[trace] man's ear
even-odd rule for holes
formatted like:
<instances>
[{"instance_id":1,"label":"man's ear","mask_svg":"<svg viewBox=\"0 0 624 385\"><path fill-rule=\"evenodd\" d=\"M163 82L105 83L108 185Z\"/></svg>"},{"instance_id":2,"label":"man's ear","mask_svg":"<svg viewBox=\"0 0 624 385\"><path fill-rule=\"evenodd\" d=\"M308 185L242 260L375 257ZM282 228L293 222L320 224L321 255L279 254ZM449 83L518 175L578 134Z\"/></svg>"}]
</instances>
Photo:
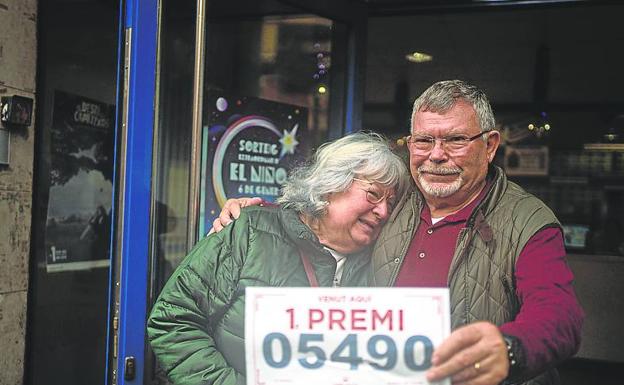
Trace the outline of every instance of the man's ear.
<instances>
[{"instance_id":1,"label":"man's ear","mask_svg":"<svg viewBox=\"0 0 624 385\"><path fill-rule=\"evenodd\" d=\"M488 158L488 162L492 162L495 156L497 150L500 144L501 139L500 132L495 130L493 130L488 132L488 136L486 144L487 148L486 150Z\"/></svg>"}]
</instances>

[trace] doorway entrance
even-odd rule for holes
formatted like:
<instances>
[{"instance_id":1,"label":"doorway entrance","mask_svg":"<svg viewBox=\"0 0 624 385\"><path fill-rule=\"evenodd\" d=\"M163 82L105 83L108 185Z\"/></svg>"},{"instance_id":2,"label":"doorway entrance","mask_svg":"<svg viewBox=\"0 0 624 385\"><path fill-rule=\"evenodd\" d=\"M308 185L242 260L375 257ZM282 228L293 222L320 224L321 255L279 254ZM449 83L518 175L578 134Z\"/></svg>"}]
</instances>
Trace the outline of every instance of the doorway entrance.
<instances>
[{"instance_id":1,"label":"doorway entrance","mask_svg":"<svg viewBox=\"0 0 624 385\"><path fill-rule=\"evenodd\" d=\"M355 81L359 74L356 62L361 53L365 11L341 1L321 6L311 6L299 1L163 1L127 3L124 46L124 104L121 114L117 161L119 194L114 212L115 235L113 284L114 292L109 370L109 383L166 383L145 342L144 330L147 313L165 281L193 245L206 233L226 198L247 195L260 196L268 200L275 199L290 167L304 159L318 144L359 127L362 84Z\"/></svg>"}]
</instances>

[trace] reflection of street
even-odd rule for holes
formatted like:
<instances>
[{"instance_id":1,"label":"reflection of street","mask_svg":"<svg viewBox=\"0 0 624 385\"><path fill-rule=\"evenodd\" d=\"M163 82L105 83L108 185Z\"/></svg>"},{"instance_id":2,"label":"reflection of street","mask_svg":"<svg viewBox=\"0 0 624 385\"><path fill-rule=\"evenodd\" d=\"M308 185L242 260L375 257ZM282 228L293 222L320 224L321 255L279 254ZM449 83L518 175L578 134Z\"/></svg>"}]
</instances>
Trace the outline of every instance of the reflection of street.
<instances>
[{"instance_id":1,"label":"reflection of street","mask_svg":"<svg viewBox=\"0 0 624 385\"><path fill-rule=\"evenodd\" d=\"M62 263L69 262L90 261L108 259L110 232L110 213L100 204L88 220L77 216L69 216L68 218L58 219L51 218L46 229L46 246L48 257L48 263Z\"/></svg>"},{"instance_id":2,"label":"reflection of street","mask_svg":"<svg viewBox=\"0 0 624 385\"><path fill-rule=\"evenodd\" d=\"M95 213L89 218L87 225L83 231L80 236L80 240L94 240L100 238L97 234L101 234L102 231L106 231L106 227L110 222L108 216L108 214L103 206L99 205L96 209Z\"/></svg>"},{"instance_id":3,"label":"reflection of street","mask_svg":"<svg viewBox=\"0 0 624 385\"><path fill-rule=\"evenodd\" d=\"M157 257L159 262L156 269L158 278L159 285L164 284L171 274L187 253L187 241L184 227L178 228L178 218L172 208L160 201L156 201L155 209L156 227L156 235L158 242Z\"/></svg>"},{"instance_id":4,"label":"reflection of street","mask_svg":"<svg viewBox=\"0 0 624 385\"><path fill-rule=\"evenodd\" d=\"M608 217L598 226L587 234L587 247L589 251L595 254L610 255L624 255L624 241L622 241L622 236L624 233L623 226L618 218Z\"/></svg>"}]
</instances>

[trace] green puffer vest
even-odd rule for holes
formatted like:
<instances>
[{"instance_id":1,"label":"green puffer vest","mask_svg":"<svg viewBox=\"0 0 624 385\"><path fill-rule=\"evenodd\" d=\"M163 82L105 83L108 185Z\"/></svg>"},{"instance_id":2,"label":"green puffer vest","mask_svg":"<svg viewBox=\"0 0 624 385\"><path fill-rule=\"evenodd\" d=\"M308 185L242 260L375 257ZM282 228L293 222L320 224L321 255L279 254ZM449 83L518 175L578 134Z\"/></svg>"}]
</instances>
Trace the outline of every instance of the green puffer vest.
<instances>
[{"instance_id":1,"label":"green puffer vest","mask_svg":"<svg viewBox=\"0 0 624 385\"><path fill-rule=\"evenodd\" d=\"M303 250L310 258L320 286L332 286L336 263L335 259L327 252L307 226L302 223L295 211L257 206L243 209L240 218L220 232L204 238L188 255L165 285L149 316L147 330L151 345L163 369L175 384L198 384L245 385L244 316L244 293L247 286L307 287L309 283L298 250ZM369 284L370 270L370 250L347 257L342 277L342 286L365 286Z\"/></svg>"},{"instance_id":2,"label":"green puffer vest","mask_svg":"<svg viewBox=\"0 0 624 385\"><path fill-rule=\"evenodd\" d=\"M451 321L453 329L475 321L486 320L499 325L513 320L519 310L519 300L516 295L514 276L516 260L529 239L540 230L549 227L561 227L552 211L543 202L508 180L500 168L492 165L490 172L493 182L489 191L468 219L467 226L460 232L448 276L448 283L450 290ZM377 286L393 286L413 236L420 222L420 214L424 199L415 187L403 197L382 231L373 251L372 264L374 274L373 283ZM525 384L558 384L560 379L554 369L533 379Z\"/></svg>"}]
</instances>

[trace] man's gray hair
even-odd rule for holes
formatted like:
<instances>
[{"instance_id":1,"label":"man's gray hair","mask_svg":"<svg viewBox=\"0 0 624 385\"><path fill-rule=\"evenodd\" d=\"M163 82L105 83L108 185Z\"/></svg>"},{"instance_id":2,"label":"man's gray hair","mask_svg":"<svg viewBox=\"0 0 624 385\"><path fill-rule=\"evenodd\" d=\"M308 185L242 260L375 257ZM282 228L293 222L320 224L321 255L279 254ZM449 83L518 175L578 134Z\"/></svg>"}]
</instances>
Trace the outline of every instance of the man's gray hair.
<instances>
[{"instance_id":1,"label":"man's gray hair","mask_svg":"<svg viewBox=\"0 0 624 385\"><path fill-rule=\"evenodd\" d=\"M458 101L462 100L470 104L474 109L478 118L479 124L482 132L490 131L494 129L495 125L495 118L490 104L484 92L477 87L460 80L446 80L435 83L422 93L414 102L411 119L412 119L412 130L414 126L414 115L420 111L429 111L437 113L445 113L451 109Z\"/></svg>"},{"instance_id":2,"label":"man's gray hair","mask_svg":"<svg viewBox=\"0 0 624 385\"><path fill-rule=\"evenodd\" d=\"M375 133L369 133L357 132L325 144L319 147L310 163L294 169L282 189L282 195L277 201L285 207L293 209L312 218L318 219L325 214L330 194L345 191L351 186L354 178L362 178L382 185L387 188L394 188L398 198L409 184L409 175L406 167L402 159L392 151L387 140Z\"/></svg>"}]
</instances>

